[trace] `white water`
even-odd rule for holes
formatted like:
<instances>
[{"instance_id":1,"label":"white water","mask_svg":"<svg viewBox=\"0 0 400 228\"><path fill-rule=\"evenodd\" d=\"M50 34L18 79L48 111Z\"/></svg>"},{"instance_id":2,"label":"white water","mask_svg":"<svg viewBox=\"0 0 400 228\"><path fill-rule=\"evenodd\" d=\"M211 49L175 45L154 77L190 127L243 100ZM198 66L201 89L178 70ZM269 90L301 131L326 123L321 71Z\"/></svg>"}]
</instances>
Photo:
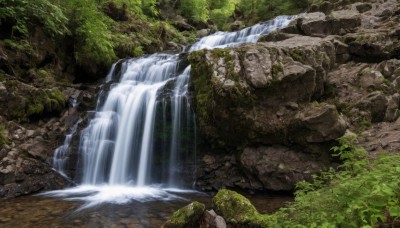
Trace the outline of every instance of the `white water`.
<instances>
[{"instance_id":1,"label":"white water","mask_svg":"<svg viewBox=\"0 0 400 228\"><path fill-rule=\"evenodd\" d=\"M49 193L51 195L88 201L90 206L104 202L125 203L130 200L147 199L168 199L170 195L167 189L172 187L182 188L183 171L180 164L186 160L193 159L195 148L195 120L189 101L188 85L190 74L190 65L183 72L178 72L180 61L178 55L164 54L156 54L135 59L121 60L114 64L106 78L106 82L112 83L105 99L100 98L94 118L90 122L87 128L81 132L80 153L82 154L83 170L82 186L77 188ZM190 48L190 52L196 50L228 47L242 43L256 42L261 35L266 34L278 28L287 26L293 17L281 16L273 20L255 25L237 32L219 32L203 38ZM115 73L118 64L120 64L120 74Z\"/></svg>"},{"instance_id":2,"label":"white water","mask_svg":"<svg viewBox=\"0 0 400 228\"><path fill-rule=\"evenodd\" d=\"M52 159L52 165L54 170L55 170L63 176L67 178L69 178L66 172L66 166L69 156L70 149L70 145L73 135L76 133L79 123L83 120L79 119L74 125L71 129L70 133L66 135L63 145L59 147L54 151L54 155ZM70 105L72 108L76 108L79 104L76 98L74 98L70 101Z\"/></svg>"}]
</instances>

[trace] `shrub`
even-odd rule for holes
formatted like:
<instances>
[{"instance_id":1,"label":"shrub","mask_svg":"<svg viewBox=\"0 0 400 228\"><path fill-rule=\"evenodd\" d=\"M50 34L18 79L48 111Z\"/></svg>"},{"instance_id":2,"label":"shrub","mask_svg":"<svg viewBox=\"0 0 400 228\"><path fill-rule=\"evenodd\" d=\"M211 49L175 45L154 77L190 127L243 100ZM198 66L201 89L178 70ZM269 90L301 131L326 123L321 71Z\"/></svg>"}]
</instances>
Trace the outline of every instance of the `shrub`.
<instances>
[{"instance_id":1,"label":"shrub","mask_svg":"<svg viewBox=\"0 0 400 228\"><path fill-rule=\"evenodd\" d=\"M343 164L339 167L342 171L336 172L332 169L313 179L315 183L300 182L297 186L295 202L277 212L271 217L270 222L279 227L371 227L390 224L399 225L400 207L400 180L398 177L400 174L400 154L394 154L382 153L378 155L376 159L370 158L364 149L359 147L354 146L355 135L347 135L339 140L340 145L332 148L339 158L343 160Z\"/></svg>"}]
</instances>

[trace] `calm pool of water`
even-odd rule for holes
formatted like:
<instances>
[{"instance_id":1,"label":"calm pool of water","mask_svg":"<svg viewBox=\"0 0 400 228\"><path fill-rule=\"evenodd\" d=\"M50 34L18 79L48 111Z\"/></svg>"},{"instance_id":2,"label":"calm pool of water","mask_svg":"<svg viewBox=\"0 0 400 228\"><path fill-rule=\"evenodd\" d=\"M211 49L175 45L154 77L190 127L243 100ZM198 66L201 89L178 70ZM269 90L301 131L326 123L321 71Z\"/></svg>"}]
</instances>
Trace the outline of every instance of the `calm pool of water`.
<instances>
[{"instance_id":1,"label":"calm pool of water","mask_svg":"<svg viewBox=\"0 0 400 228\"><path fill-rule=\"evenodd\" d=\"M159 200L146 202L132 201L123 205L104 203L90 208L82 209L83 202L77 201L67 201L59 198L55 198L40 196L27 196L1 201L0 220L0 227L12 227L16 228L23 227L136 227L161 227L164 222L169 218L174 211L184 206L193 201L198 201L206 204L207 208L211 208L211 195L202 193L191 192L189 193L174 193L181 198L165 201ZM276 210L292 199L290 196L271 195L257 195L248 197L261 213L270 213Z\"/></svg>"}]
</instances>

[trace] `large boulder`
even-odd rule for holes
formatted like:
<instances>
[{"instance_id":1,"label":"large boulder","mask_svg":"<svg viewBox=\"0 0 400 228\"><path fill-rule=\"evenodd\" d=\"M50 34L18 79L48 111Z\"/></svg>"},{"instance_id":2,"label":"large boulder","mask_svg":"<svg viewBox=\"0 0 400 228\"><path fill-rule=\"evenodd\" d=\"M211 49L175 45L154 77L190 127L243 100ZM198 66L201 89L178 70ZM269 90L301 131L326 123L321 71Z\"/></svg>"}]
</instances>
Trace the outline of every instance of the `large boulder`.
<instances>
[{"instance_id":1,"label":"large boulder","mask_svg":"<svg viewBox=\"0 0 400 228\"><path fill-rule=\"evenodd\" d=\"M256 208L252 205L250 201L243 196L235 192L226 189L222 189L216 194L212 200L213 206L216 213L221 215L231 227L250 227L248 228L266 227L267 223L267 217L259 213Z\"/></svg>"},{"instance_id":2,"label":"large boulder","mask_svg":"<svg viewBox=\"0 0 400 228\"><path fill-rule=\"evenodd\" d=\"M335 35L348 33L353 32L361 25L361 19L360 15L357 11L349 10L342 10L340 11L334 11L328 16L321 12L317 12L305 14L301 15L295 22L292 22L292 24L296 24L297 28L304 34L308 36L312 36L323 37L330 35Z\"/></svg>"},{"instance_id":3,"label":"large boulder","mask_svg":"<svg viewBox=\"0 0 400 228\"><path fill-rule=\"evenodd\" d=\"M192 66L191 77L195 95L196 108L202 133L211 141L222 146L227 145L233 147L242 145L248 142L270 144L291 144L288 129L292 123L299 111L301 106L319 97L324 93L324 84L327 72L335 65L335 48L332 42L319 38L297 36L280 42L252 44L230 49L204 50L192 53L190 59ZM328 118L329 126L335 126L334 122L340 121L339 118ZM329 141L340 135L336 133L323 139ZM342 131L340 127L334 130Z\"/></svg>"}]
</instances>

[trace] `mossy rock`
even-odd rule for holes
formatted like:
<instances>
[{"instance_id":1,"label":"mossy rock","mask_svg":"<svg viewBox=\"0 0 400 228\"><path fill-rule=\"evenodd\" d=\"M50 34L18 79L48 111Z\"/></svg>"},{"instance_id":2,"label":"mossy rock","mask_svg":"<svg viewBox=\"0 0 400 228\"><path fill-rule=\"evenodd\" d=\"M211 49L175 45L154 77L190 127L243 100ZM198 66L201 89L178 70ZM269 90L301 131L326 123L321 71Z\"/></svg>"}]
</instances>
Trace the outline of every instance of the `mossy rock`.
<instances>
[{"instance_id":1,"label":"mossy rock","mask_svg":"<svg viewBox=\"0 0 400 228\"><path fill-rule=\"evenodd\" d=\"M196 201L180 209L173 213L172 217L165 223L163 227L166 228L180 228L199 227L199 225L201 218L202 218L205 211L205 205Z\"/></svg>"},{"instance_id":2,"label":"mossy rock","mask_svg":"<svg viewBox=\"0 0 400 228\"><path fill-rule=\"evenodd\" d=\"M213 207L217 214L221 215L227 222L227 223L233 227L246 227L250 228L267 227L268 225L268 219L267 215L261 215L248 199L241 195L233 191L224 189L218 192L216 196L212 199Z\"/></svg>"},{"instance_id":3,"label":"mossy rock","mask_svg":"<svg viewBox=\"0 0 400 228\"><path fill-rule=\"evenodd\" d=\"M7 88L7 93L5 96L8 102L3 104L3 108L8 111L3 114L11 119L19 121L27 121L30 117L43 115L44 114L50 114L59 113L65 106L67 100L63 94L58 88L46 89L39 89L24 83L14 80L10 80L5 83L5 87Z\"/></svg>"}]
</instances>

